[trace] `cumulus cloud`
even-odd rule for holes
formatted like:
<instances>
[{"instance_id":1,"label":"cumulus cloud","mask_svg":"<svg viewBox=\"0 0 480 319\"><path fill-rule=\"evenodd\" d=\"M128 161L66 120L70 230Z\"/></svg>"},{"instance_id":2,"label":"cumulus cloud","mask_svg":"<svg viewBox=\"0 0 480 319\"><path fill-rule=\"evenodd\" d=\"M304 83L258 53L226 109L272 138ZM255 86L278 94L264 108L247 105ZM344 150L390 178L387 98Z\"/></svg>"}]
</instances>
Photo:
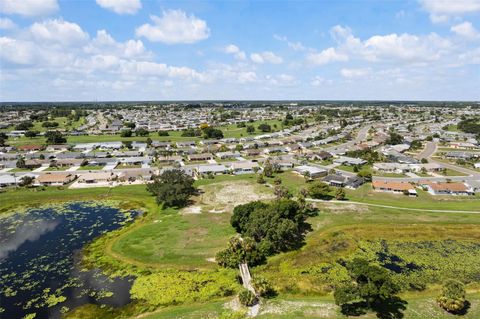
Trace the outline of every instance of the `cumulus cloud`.
<instances>
[{"instance_id":1,"label":"cumulus cloud","mask_svg":"<svg viewBox=\"0 0 480 319\"><path fill-rule=\"evenodd\" d=\"M451 16L460 16L469 13L480 12L480 0L454 0L456 1L448 0L420 0L421 5L426 11L430 13L430 18L433 23L442 23L448 21Z\"/></svg>"},{"instance_id":2,"label":"cumulus cloud","mask_svg":"<svg viewBox=\"0 0 480 319\"><path fill-rule=\"evenodd\" d=\"M7 18L0 18L0 29L6 30L8 29L12 29L16 28L16 24L11 20Z\"/></svg>"},{"instance_id":3,"label":"cumulus cloud","mask_svg":"<svg viewBox=\"0 0 480 319\"><path fill-rule=\"evenodd\" d=\"M58 43L64 45L71 45L81 43L88 39L88 34L82 30L78 24L56 19L53 19L38 23L34 23L30 28L30 32L34 38L38 41L45 41L53 43Z\"/></svg>"},{"instance_id":4,"label":"cumulus cloud","mask_svg":"<svg viewBox=\"0 0 480 319\"><path fill-rule=\"evenodd\" d=\"M420 0L423 7L429 12L436 14L460 14L476 12L480 12L480 0L454 0L456 1L448 0Z\"/></svg>"},{"instance_id":5,"label":"cumulus cloud","mask_svg":"<svg viewBox=\"0 0 480 319\"><path fill-rule=\"evenodd\" d=\"M144 44L141 40L129 40L123 43L120 43L114 40L112 36L105 30L98 30L96 36L84 49L86 53L97 54L103 54L108 53L128 58L137 57L150 57L152 54L146 51Z\"/></svg>"},{"instance_id":6,"label":"cumulus cloud","mask_svg":"<svg viewBox=\"0 0 480 319\"><path fill-rule=\"evenodd\" d=\"M152 24L144 24L136 29L136 35L140 37L144 37L153 42L162 42L167 44L190 43L194 43L208 38L210 34L210 30L208 27L206 22L196 17L192 14L188 16L183 10L168 10L163 12L161 17L155 16L151 16Z\"/></svg>"},{"instance_id":7,"label":"cumulus cloud","mask_svg":"<svg viewBox=\"0 0 480 319\"><path fill-rule=\"evenodd\" d=\"M261 64L266 63L277 64L281 64L283 61L282 57L281 57L270 51L263 51L265 52L254 53L250 54L250 59L255 63Z\"/></svg>"},{"instance_id":8,"label":"cumulus cloud","mask_svg":"<svg viewBox=\"0 0 480 319\"><path fill-rule=\"evenodd\" d=\"M344 62L349 60L349 56L344 53L338 52L338 50L332 47L329 48L324 50L320 52L313 52L308 54L306 58L308 63L315 65L323 65L334 62Z\"/></svg>"},{"instance_id":9,"label":"cumulus cloud","mask_svg":"<svg viewBox=\"0 0 480 319\"><path fill-rule=\"evenodd\" d=\"M229 44L222 50L226 53L229 54L233 54L236 59L240 60L244 60L246 59L246 55L244 51L241 51L239 47L233 44Z\"/></svg>"},{"instance_id":10,"label":"cumulus cloud","mask_svg":"<svg viewBox=\"0 0 480 319\"><path fill-rule=\"evenodd\" d=\"M369 74L370 73L370 69L366 68L360 68L352 69L342 68L340 72L343 77L348 78L352 78L363 77Z\"/></svg>"},{"instance_id":11,"label":"cumulus cloud","mask_svg":"<svg viewBox=\"0 0 480 319\"><path fill-rule=\"evenodd\" d=\"M336 26L331 29L331 34L338 44L336 51L331 50L330 54L325 54L319 57L319 61L328 60L327 56L335 56L334 52L340 51L352 56L372 62L389 61L411 63L424 63L422 62L437 60L453 49L453 44L449 39L442 37L435 33L424 35L415 35L406 33L400 34L375 35L365 40L362 40L354 36L350 28L341 26Z\"/></svg>"},{"instance_id":12,"label":"cumulus cloud","mask_svg":"<svg viewBox=\"0 0 480 319\"><path fill-rule=\"evenodd\" d=\"M466 22L461 23L451 27L451 31L459 35L460 36L470 39L474 39L480 37L480 33L479 32L470 22L466 21Z\"/></svg>"},{"instance_id":13,"label":"cumulus cloud","mask_svg":"<svg viewBox=\"0 0 480 319\"><path fill-rule=\"evenodd\" d=\"M35 58L34 45L27 41L19 40L7 37L0 37L0 47L2 48L0 51L0 59L16 64L25 65L34 63Z\"/></svg>"},{"instance_id":14,"label":"cumulus cloud","mask_svg":"<svg viewBox=\"0 0 480 319\"><path fill-rule=\"evenodd\" d=\"M140 0L96 0L96 3L103 8L114 12L118 14L134 14L140 10L142 6Z\"/></svg>"},{"instance_id":15,"label":"cumulus cloud","mask_svg":"<svg viewBox=\"0 0 480 319\"><path fill-rule=\"evenodd\" d=\"M59 8L57 0L2 0L0 3L0 12L7 14L16 14L24 16L38 16L47 15L56 12Z\"/></svg>"},{"instance_id":16,"label":"cumulus cloud","mask_svg":"<svg viewBox=\"0 0 480 319\"><path fill-rule=\"evenodd\" d=\"M296 79L294 76L286 74L280 74L278 75L268 75L267 74L266 79L268 83L277 86L290 86L295 84L296 83Z\"/></svg>"}]
</instances>

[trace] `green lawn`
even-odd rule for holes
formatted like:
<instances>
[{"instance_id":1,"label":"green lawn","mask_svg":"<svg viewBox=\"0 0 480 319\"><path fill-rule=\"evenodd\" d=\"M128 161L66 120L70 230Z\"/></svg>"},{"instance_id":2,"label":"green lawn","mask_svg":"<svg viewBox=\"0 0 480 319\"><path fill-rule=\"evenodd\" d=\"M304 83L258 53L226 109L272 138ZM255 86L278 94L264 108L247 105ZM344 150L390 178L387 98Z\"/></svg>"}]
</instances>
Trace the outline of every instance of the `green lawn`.
<instances>
[{"instance_id":1,"label":"green lawn","mask_svg":"<svg viewBox=\"0 0 480 319\"><path fill-rule=\"evenodd\" d=\"M374 204L394 206L419 209L428 209L451 210L480 211L480 195L464 197L448 196L444 197L434 196L422 190L417 189L418 197L409 197L402 194L394 194L383 192L377 192L372 189L371 184L365 184L355 190L346 189L346 194L348 200Z\"/></svg>"},{"instance_id":2,"label":"green lawn","mask_svg":"<svg viewBox=\"0 0 480 319\"><path fill-rule=\"evenodd\" d=\"M79 166L81 167L77 170L81 171L96 170L102 170L104 166L98 165L86 165L84 166Z\"/></svg>"},{"instance_id":3,"label":"green lawn","mask_svg":"<svg viewBox=\"0 0 480 319\"><path fill-rule=\"evenodd\" d=\"M355 172L354 167L355 166L347 165L341 165L336 167L333 169L337 169L350 172ZM369 165L364 165L359 167L358 166L358 170L360 170L364 168L369 169L371 169L371 166Z\"/></svg>"},{"instance_id":4,"label":"green lawn","mask_svg":"<svg viewBox=\"0 0 480 319\"><path fill-rule=\"evenodd\" d=\"M469 175L458 171L447 168L445 171L445 173L441 172L440 173L441 175L446 176L465 176Z\"/></svg>"},{"instance_id":5,"label":"green lawn","mask_svg":"<svg viewBox=\"0 0 480 319\"><path fill-rule=\"evenodd\" d=\"M53 166L49 167L43 171L64 171L68 169L70 167L56 167L54 166L52 167Z\"/></svg>"},{"instance_id":6,"label":"green lawn","mask_svg":"<svg viewBox=\"0 0 480 319\"><path fill-rule=\"evenodd\" d=\"M174 142L179 141L199 141L203 139L200 137L183 137L181 131L169 131L169 136L158 136L159 133L151 132L149 136L143 137L131 136L133 137L121 137L120 134L108 135L94 135L72 136L67 136L67 143L83 143L100 142L123 141L142 141L144 142L149 138L155 141L170 141ZM232 124L227 126L219 127L223 132L226 138L235 138L265 134L257 129L253 134L249 134L246 132L246 128L239 128L235 125ZM7 140L9 144L18 146L32 144L45 144L45 138L41 137L29 138L23 137L11 138ZM252 125L257 128L259 124L264 123L270 124L272 127L272 131L278 131L282 129L281 120L268 120L264 121L259 121L247 124ZM64 125L65 121L61 121L61 128L66 128ZM276 124L277 125L276 129L272 126ZM34 124L39 126L42 124ZM44 127L42 131L46 131Z\"/></svg>"},{"instance_id":7,"label":"green lawn","mask_svg":"<svg viewBox=\"0 0 480 319\"><path fill-rule=\"evenodd\" d=\"M386 173L374 172L373 174L374 176L385 177L394 177L392 178L399 177L408 177L404 174L394 173Z\"/></svg>"},{"instance_id":8,"label":"green lawn","mask_svg":"<svg viewBox=\"0 0 480 319\"><path fill-rule=\"evenodd\" d=\"M177 210L167 210L156 215L151 223L129 233L113 244L112 248L114 252L143 263L148 264L161 265L166 268L170 267L184 269L207 268L217 267L215 263L206 259L214 258L216 253L223 248L230 237L234 234L233 228L229 225L230 215L209 213L180 215Z\"/></svg>"}]
</instances>

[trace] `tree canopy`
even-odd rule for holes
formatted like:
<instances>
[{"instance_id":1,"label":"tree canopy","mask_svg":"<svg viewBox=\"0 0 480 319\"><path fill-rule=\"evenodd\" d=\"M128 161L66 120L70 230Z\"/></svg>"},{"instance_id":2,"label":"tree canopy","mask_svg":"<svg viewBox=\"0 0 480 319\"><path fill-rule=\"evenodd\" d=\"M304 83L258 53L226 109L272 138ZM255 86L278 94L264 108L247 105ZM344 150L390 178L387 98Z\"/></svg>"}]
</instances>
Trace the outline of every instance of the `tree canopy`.
<instances>
[{"instance_id":1,"label":"tree canopy","mask_svg":"<svg viewBox=\"0 0 480 319\"><path fill-rule=\"evenodd\" d=\"M231 221L232 226L244 237L249 237L258 243L260 251L267 256L280 252L291 250L300 247L303 243L305 234L311 229L310 225L306 221L307 217L315 214L316 210L309 206L302 206L294 200L284 198L270 203L265 203L257 201L235 207Z\"/></svg>"},{"instance_id":2,"label":"tree canopy","mask_svg":"<svg viewBox=\"0 0 480 319\"><path fill-rule=\"evenodd\" d=\"M161 204L165 207L182 207L186 205L190 196L194 194L197 191L193 185L194 182L193 178L186 174L182 170L175 169L171 170L166 170L161 174L153 177L153 183L147 184L147 190L156 196L157 204Z\"/></svg>"},{"instance_id":3,"label":"tree canopy","mask_svg":"<svg viewBox=\"0 0 480 319\"><path fill-rule=\"evenodd\" d=\"M337 287L334 292L335 304L342 306L342 310L349 309L352 304L365 304L367 309L376 309L379 305L387 303L400 291L398 285L394 283L388 270L378 265L370 264L366 259L356 258L345 265L351 280Z\"/></svg>"},{"instance_id":4,"label":"tree canopy","mask_svg":"<svg viewBox=\"0 0 480 319\"><path fill-rule=\"evenodd\" d=\"M62 144L67 142L67 139L63 136L61 132L57 131L49 131L45 133L46 141L47 144Z\"/></svg>"}]
</instances>

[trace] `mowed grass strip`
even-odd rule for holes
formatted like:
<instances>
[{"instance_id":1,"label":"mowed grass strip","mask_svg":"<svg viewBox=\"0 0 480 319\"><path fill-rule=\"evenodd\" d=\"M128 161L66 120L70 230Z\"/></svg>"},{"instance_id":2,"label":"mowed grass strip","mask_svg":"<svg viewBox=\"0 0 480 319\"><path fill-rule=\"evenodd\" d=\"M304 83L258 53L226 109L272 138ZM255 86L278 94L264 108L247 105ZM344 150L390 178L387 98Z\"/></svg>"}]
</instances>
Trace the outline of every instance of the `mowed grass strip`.
<instances>
[{"instance_id":1,"label":"mowed grass strip","mask_svg":"<svg viewBox=\"0 0 480 319\"><path fill-rule=\"evenodd\" d=\"M159 213L147 224L128 233L113 243L112 248L113 252L134 260L144 263L148 266L167 268L171 267L179 269L212 268L217 266L213 259L218 251L224 248L230 236L234 235L234 231L230 224L230 214L221 214L209 213L180 215L177 210L169 209Z\"/></svg>"}]
</instances>

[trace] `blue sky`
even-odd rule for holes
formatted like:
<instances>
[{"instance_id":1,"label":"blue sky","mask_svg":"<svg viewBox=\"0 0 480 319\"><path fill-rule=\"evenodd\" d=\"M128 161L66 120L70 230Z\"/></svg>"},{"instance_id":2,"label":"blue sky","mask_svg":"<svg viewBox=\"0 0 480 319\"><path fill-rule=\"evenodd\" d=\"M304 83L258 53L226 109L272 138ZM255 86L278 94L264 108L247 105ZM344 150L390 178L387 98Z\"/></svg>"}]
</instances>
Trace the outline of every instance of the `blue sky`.
<instances>
[{"instance_id":1,"label":"blue sky","mask_svg":"<svg viewBox=\"0 0 480 319\"><path fill-rule=\"evenodd\" d=\"M384 99L407 100L480 100L480 0L330 1L249 1L243 0L203 1L115 0L1 0L0 5L0 101L81 101L104 100L291 99Z\"/></svg>"}]
</instances>

